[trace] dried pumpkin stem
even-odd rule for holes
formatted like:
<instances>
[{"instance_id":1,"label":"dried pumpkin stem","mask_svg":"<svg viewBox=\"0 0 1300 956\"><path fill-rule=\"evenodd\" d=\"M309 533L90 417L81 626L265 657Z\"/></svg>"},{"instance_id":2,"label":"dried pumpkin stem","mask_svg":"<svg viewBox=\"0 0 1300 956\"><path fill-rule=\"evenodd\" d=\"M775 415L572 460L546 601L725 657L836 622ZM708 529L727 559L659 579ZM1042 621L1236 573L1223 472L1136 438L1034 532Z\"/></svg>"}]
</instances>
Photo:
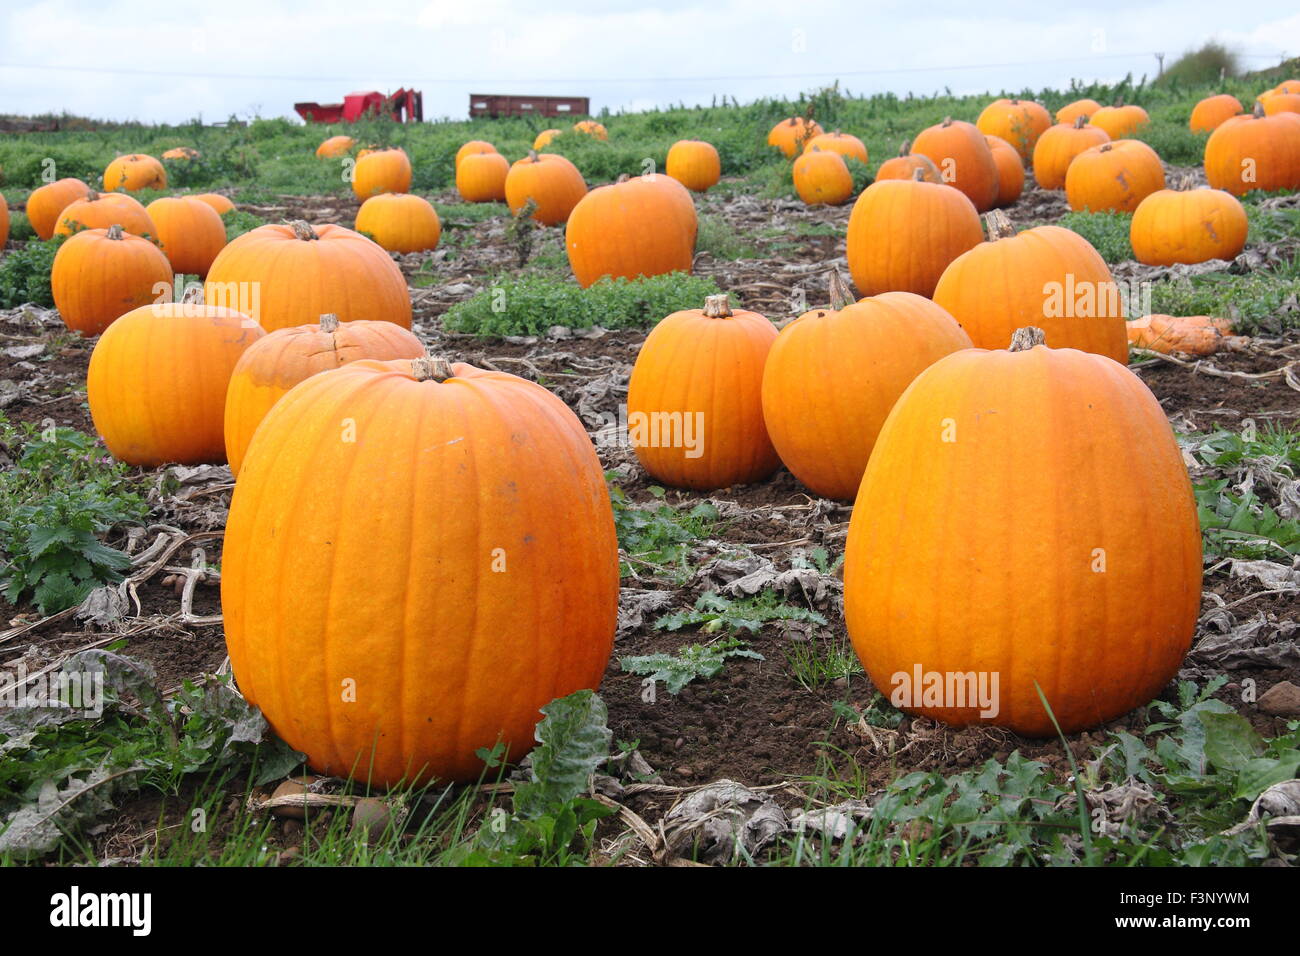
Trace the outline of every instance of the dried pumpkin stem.
<instances>
[{"instance_id":1,"label":"dried pumpkin stem","mask_svg":"<svg viewBox=\"0 0 1300 956\"><path fill-rule=\"evenodd\" d=\"M182 296L182 304L195 305L200 305L204 304L204 290L202 286L197 284L187 286Z\"/></svg>"},{"instance_id":2,"label":"dried pumpkin stem","mask_svg":"<svg viewBox=\"0 0 1300 956\"><path fill-rule=\"evenodd\" d=\"M995 210L985 214L984 218L990 241L1014 237L1016 233L1014 225L1007 214L1000 210Z\"/></svg>"},{"instance_id":3,"label":"dried pumpkin stem","mask_svg":"<svg viewBox=\"0 0 1300 956\"><path fill-rule=\"evenodd\" d=\"M854 304L855 299L838 269L832 269L829 282L830 302L832 309L839 310Z\"/></svg>"},{"instance_id":4,"label":"dried pumpkin stem","mask_svg":"<svg viewBox=\"0 0 1300 956\"><path fill-rule=\"evenodd\" d=\"M310 224L303 220L293 220L288 223L297 238L303 240L317 240L319 237Z\"/></svg>"},{"instance_id":5,"label":"dried pumpkin stem","mask_svg":"<svg viewBox=\"0 0 1300 956\"><path fill-rule=\"evenodd\" d=\"M719 318L730 317L734 314L730 311L728 294L706 296L703 314L707 318Z\"/></svg>"},{"instance_id":6,"label":"dried pumpkin stem","mask_svg":"<svg viewBox=\"0 0 1300 956\"><path fill-rule=\"evenodd\" d=\"M1039 345L1045 345L1045 333L1040 327L1028 326L1017 329L1013 334L1009 348L1011 352L1025 351Z\"/></svg>"},{"instance_id":7,"label":"dried pumpkin stem","mask_svg":"<svg viewBox=\"0 0 1300 956\"><path fill-rule=\"evenodd\" d=\"M332 313L328 313L320 315L319 327L322 332L333 333L338 330L340 322L338 316Z\"/></svg>"},{"instance_id":8,"label":"dried pumpkin stem","mask_svg":"<svg viewBox=\"0 0 1300 956\"><path fill-rule=\"evenodd\" d=\"M86 197L86 200L92 202L99 200L101 196L99 192L93 189L88 189Z\"/></svg>"},{"instance_id":9,"label":"dried pumpkin stem","mask_svg":"<svg viewBox=\"0 0 1300 956\"><path fill-rule=\"evenodd\" d=\"M1265 110L1262 103L1257 102L1254 106L1252 113L1254 117L1261 118L1265 116Z\"/></svg>"},{"instance_id":10,"label":"dried pumpkin stem","mask_svg":"<svg viewBox=\"0 0 1300 956\"><path fill-rule=\"evenodd\" d=\"M1190 191L1197 188L1197 181L1195 175L1190 173L1185 173L1179 177L1176 183L1176 188L1181 191Z\"/></svg>"},{"instance_id":11,"label":"dried pumpkin stem","mask_svg":"<svg viewBox=\"0 0 1300 956\"><path fill-rule=\"evenodd\" d=\"M539 160L538 152L531 148L528 152L528 159L532 162L538 162Z\"/></svg>"},{"instance_id":12,"label":"dried pumpkin stem","mask_svg":"<svg viewBox=\"0 0 1300 956\"><path fill-rule=\"evenodd\" d=\"M124 237L122 226L118 224L111 224L107 230L106 237L111 240L122 240Z\"/></svg>"},{"instance_id":13,"label":"dried pumpkin stem","mask_svg":"<svg viewBox=\"0 0 1300 956\"><path fill-rule=\"evenodd\" d=\"M951 126L953 121L950 116L945 116L941 126L945 128Z\"/></svg>"},{"instance_id":14,"label":"dried pumpkin stem","mask_svg":"<svg viewBox=\"0 0 1300 956\"><path fill-rule=\"evenodd\" d=\"M913 170L912 177L913 180L919 182L923 182L927 181L927 170L922 165Z\"/></svg>"},{"instance_id":15,"label":"dried pumpkin stem","mask_svg":"<svg viewBox=\"0 0 1300 956\"><path fill-rule=\"evenodd\" d=\"M426 356L412 360L411 365L412 373L417 381L430 381L441 382L454 377L455 373L450 362L443 356Z\"/></svg>"},{"instance_id":16,"label":"dried pumpkin stem","mask_svg":"<svg viewBox=\"0 0 1300 956\"><path fill-rule=\"evenodd\" d=\"M898 155L901 157L905 157L910 154L911 146L911 140L904 140L900 146Z\"/></svg>"},{"instance_id":17,"label":"dried pumpkin stem","mask_svg":"<svg viewBox=\"0 0 1300 956\"><path fill-rule=\"evenodd\" d=\"M1082 129L1088 122L1090 117L1086 114L1079 114L1074 121L1073 125L1075 129Z\"/></svg>"}]
</instances>

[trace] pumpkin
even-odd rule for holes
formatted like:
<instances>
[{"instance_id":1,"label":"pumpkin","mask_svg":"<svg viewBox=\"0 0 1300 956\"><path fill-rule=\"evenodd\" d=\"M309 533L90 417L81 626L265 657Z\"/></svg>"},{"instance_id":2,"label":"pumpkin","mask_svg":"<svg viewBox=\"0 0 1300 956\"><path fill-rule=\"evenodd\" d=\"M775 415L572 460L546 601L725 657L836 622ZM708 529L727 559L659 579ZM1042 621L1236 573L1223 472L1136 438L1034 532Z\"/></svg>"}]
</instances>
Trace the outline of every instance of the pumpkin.
<instances>
[{"instance_id":1,"label":"pumpkin","mask_svg":"<svg viewBox=\"0 0 1300 956\"><path fill-rule=\"evenodd\" d=\"M922 171L924 181L939 184L943 183L942 175L936 165L927 156L911 153L911 141L904 141L900 147L899 154L881 164L875 176L876 181L893 179L908 180L915 180L917 171Z\"/></svg>"},{"instance_id":2,"label":"pumpkin","mask_svg":"<svg viewBox=\"0 0 1300 956\"><path fill-rule=\"evenodd\" d=\"M0 249L2 249L7 241L10 228L10 216L7 203L2 194L0 194Z\"/></svg>"},{"instance_id":3,"label":"pumpkin","mask_svg":"<svg viewBox=\"0 0 1300 956\"><path fill-rule=\"evenodd\" d=\"M493 154L498 152L492 144L486 141L478 140L471 140L462 145L455 154L454 165L457 171L462 160L469 155Z\"/></svg>"},{"instance_id":4,"label":"pumpkin","mask_svg":"<svg viewBox=\"0 0 1300 956\"><path fill-rule=\"evenodd\" d=\"M628 278L657 275L677 271L689 272L692 266L694 234L674 196L662 188L664 182L676 182L665 176L648 176L627 179L591 190L576 205L568 218L565 234L568 257L576 279L585 288L605 276Z\"/></svg>"},{"instance_id":5,"label":"pumpkin","mask_svg":"<svg viewBox=\"0 0 1300 956\"><path fill-rule=\"evenodd\" d=\"M1065 186L1067 200L1072 210L1131 212L1147 197L1165 186L1164 167L1159 157L1151 147L1138 140L1120 139L1084 150L1073 159L1067 170Z\"/></svg>"},{"instance_id":6,"label":"pumpkin","mask_svg":"<svg viewBox=\"0 0 1300 956\"><path fill-rule=\"evenodd\" d=\"M1238 99L1230 94L1218 94L1200 100L1193 108L1189 121L1189 127L1192 132L1203 133L1211 132L1227 119L1243 113L1243 106Z\"/></svg>"},{"instance_id":7,"label":"pumpkin","mask_svg":"<svg viewBox=\"0 0 1300 956\"><path fill-rule=\"evenodd\" d=\"M412 312L405 279L396 264L380 246L356 232L337 225L311 226L302 221L260 226L236 238L224 248L210 268L204 288L205 302L239 309L254 318L267 331L306 324L326 313L335 313L343 322L358 319L385 320L410 329Z\"/></svg>"},{"instance_id":8,"label":"pumpkin","mask_svg":"<svg viewBox=\"0 0 1300 956\"><path fill-rule=\"evenodd\" d=\"M1149 116L1143 108L1132 104L1109 107L1102 107L1089 116L1089 124L1105 131L1112 140L1126 139L1142 128L1149 124Z\"/></svg>"},{"instance_id":9,"label":"pumpkin","mask_svg":"<svg viewBox=\"0 0 1300 956\"><path fill-rule=\"evenodd\" d=\"M97 335L125 313L158 299L161 294L170 294L173 272L167 258L157 246L147 240L125 232L118 224L105 229L95 228L82 230L69 238L59 247L51 267L50 282L54 303L67 327L85 337Z\"/></svg>"},{"instance_id":10,"label":"pumpkin","mask_svg":"<svg viewBox=\"0 0 1300 956\"><path fill-rule=\"evenodd\" d=\"M232 200L228 197L219 193L205 193L203 194L196 194L191 198L205 203L215 210L219 216L234 210L235 206Z\"/></svg>"},{"instance_id":11,"label":"pumpkin","mask_svg":"<svg viewBox=\"0 0 1300 956\"><path fill-rule=\"evenodd\" d=\"M80 229L105 229L113 225L120 225L125 232L141 237L157 238L157 229L146 209L139 201L124 193L98 193L91 190L82 198L69 203L58 215L58 223L54 229L54 235L69 235Z\"/></svg>"},{"instance_id":12,"label":"pumpkin","mask_svg":"<svg viewBox=\"0 0 1300 956\"><path fill-rule=\"evenodd\" d=\"M1071 102L1061 108L1055 113L1056 124L1073 125L1079 117L1088 117L1102 109L1101 104L1089 97Z\"/></svg>"},{"instance_id":13,"label":"pumpkin","mask_svg":"<svg viewBox=\"0 0 1300 956\"><path fill-rule=\"evenodd\" d=\"M1300 93L1300 80L1293 79L1285 81L1257 96L1257 102L1261 102L1270 95L1280 93Z\"/></svg>"},{"instance_id":14,"label":"pumpkin","mask_svg":"<svg viewBox=\"0 0 1300 956\"><path fill-rule=\"evenodd\" d=\"M1038 694L1040 689L1063 733L1073 733L1112 719L1153 699L1177 672L1195 630L1201 594L1201 537L1190 482L1163 408L1140 379L1119 364L1096 354L1027 344L1042 338L1019 335L1012 351L963 350L941 359L917 377L894 406L879 435L852 512L844 564L845 618L852 643L874 685L897 707L956 725L984 722L1033 737L1055 736L1056 729ZM976 701L982 684L989 707Z\"/></svg>"},{"instance_id":15,"label":"pumpkin","mask_svg":"<svg viewBox=\"0 0 1300 956\"><path fill-rule=\"evenodd\" d=\"M961 192L939 184L917 180L878 180L863 191L852 208L847 229L847 261L855 286L867 297L894 290L930 297L941 275L953 260L982 241L983 236L979 216L970 200Z\"/></svg>"},{"instance_id":16,"label":"pumpkin","mask_svg":"<svg viewBox=\"0 0 1300 956\"><path fill-rule=\"evenodd\" d=\"M1033 153L1033 171L1035 180L1042 189L1063 189L1069 165L1078 154L1092 147L1109 141L1110 137L1104 130L1087 125L1086 117L1082 116L1068 124L1058 124L1051 127L1040 136Z\"/></svg>"},{"instance_id":17,"label":"pumpkin","mask_svg":"<svg viewBox=\"0 0 1300 956\"><path fill-rule=\"evenodd\" d=\"M427 200L415 195L387 193L375 196L365 201L358 212L355 225L357 232L368 234L382 247L389 252L408 253L432 250L437 246L441 233L441 225L437 212Z\"/></svg>"},{"instance_id":18,"label":"pumpkin","mask_svg":"<svg viewBox=\"0 0 1300 956\"><path fill-rule=\"evenodd\" d=\"M770 321L756 312L729 309L727 295L709 296L704 308L676 312L659 322L644 341L631 372L627 397L629 439L642 466L656 480L671 486L704 491L762 480L776 470L780 463L764 425L761 393L765 360L778 333Z\"/></svg>"},{"instance_id":19,"label":"pumpkin","mask_svg":"<svg viewBox=\"0 0 1300 956\"><path fill-rule=\"evenodd\" d=\"M533 150L539 151L549 145L552 140L561 135L562 131L557 129L547 129L538 134L535 139L532 146Z\"/></svg>"},{"instance_id":20,"label":"pumpkin","mask_svg":"<svg viewBox=\"0 0 1300 956\"><path fill-rule=\"evenodd\" d=\"M712 144L698 140L679 140L668 150L665 169L666 174L690 190L697 192L705 192L720 181L721 167L719 154Z\"/></svg>"},{"instance_id":21,"label":"pumpkin","mask_svg":"<svg viewBox=\"0 0 1300 956\"><path fill-rule=\"evenodd\" d=\"M250 441L259 425L274 405L296 385L319 372L334 369L360 359L389 360L418 358L426 354L422 344L411 332L390 322L358 320L341 324L334 314L321 315L319 324L278 329L255 341L240 357L231 374L224 405L224 449L233 474L238 475Z\"/></svg>"},{"instance_id":22,"label":"pumpkin","mask_svg":"<svg viewBox=\"0 0 1300 956\"><path fill-rule=\"evenodd\" d=\"M47 184L32 191L26 202L26 215L38 237L43 240L49 240L53 236L61 214L66 207L77 200L85 198L92 190L82 181L75 178L65 178Z\"/></svg>"},{"instance_id":23,"label":"pumpkin","mask_svg":"<svg viewBox=\"0 0 1300 956\"><path fill-rule=\"evenodd\" d=\"M358 198L363 200L382 193L405 193L409 191L412 178L412 167L405 151L399 148L390 148L375 151L358 159L353 170L353 189Z\"/></svg>"},{"instance_id":24,"label":"pumpkin","mask_svg":"<svg viewBox=\"0 0 1300 956\"><path fill-rule=\"evenodd\" d=\"M316 148L316 156L324 158L336 158L344 155L352 149L356 142L354 138L344 135L336 135L326 139Z\"/></svg>"},{"instance_id":25,"label":"pumpkin","mask_svg":"<svg viewBox=\"0 0 1300 956\"><path fill-rule=\"evenodd\" d=\"M497 153L469 153L456 167L455 176L457 189L462 199L468 202L502 202L506 200L505 184L510 168L509 160Z\"/></svg>"},{"instance_id":26,"label":"pumpkin","mask_svg":"<svg viewBox=\"0 0 1300 956\"><path fill-rule=\"evenodd\" d=\"M95 428L114 458L130 465L153 467L167 463L192 464L225 462L223 419L227 388L233 370L244 351L265 334L249 317L232 310L187 302L167 302L136 308L113 322L96 343L87 372L87 398Z\"/></svg>"},{"instance_id":27,"label":"pumpkin","mask_svg":"<svg viewBox=\"0 0 1300 956\"><path fill-rule=\"evenodd\" d=\"M386 362L361 360L302 382L274 406L253 437L232 499L223 550L221 594L227 645L238 688L263 713L275 731L321 773L355 777L377 786L417 785L426 780L473 781L486 771L479 753L504 743L503 760L516 760L532 747L540 709L556 698L597 687L609 662L617 616L620 565L613 516L601 466L585 430L571 410L541 386L514 376L432 358ZM357 441L339 441L342 418L354 423Z\"/></svg>"},{"instance_id":28,"label":"pumpkin","mask_svg":"<svg viewBox=\"0 0 1300 956\"><path fill-rule=\"evenodd\" d=\"M694 199L690 190L670 176L650 173L639 177L641 181L652 186L665 196L673 208L676 217L688 234L692 250L694 249L698 228L698 219ZM630 177L620 176L620 181Z\"/></svg>"},{"instance_id":29,"label":"pumpkin","mask_svg":"<svg viewBox=\"0 0 1300 956\"><path fill-rule=\"evenodd\" d=\"M175 147L165 151L162 155L162 159L166 160L183 161L193 161L198 159L200 155L199 151L191 147Z\"/></svg>"},{"instance_id":30,"label":"pumpkin","mask_svg":"<svg viewBox=\"0 0 1300 956\"><path fill-rule=\"evenodd\" d=\"M1300 93L1288 93L1276 92L1264 97L1261 101L1265 114L1271 116L1283 112L1300 113Z\"/></svg>"},{"instance_id":31,"label":"pumpkin","mask_svg":"<svg viewBox=\"0 0 1300 956\"><path fill-rule=\"evenodd\" d=\"M1103 259L1081 235L1058 226L1040 226L1017 234L1005 214L996 211L987 217L990 239L957 257L945 270L934 291L933 300L956 318L978 348L996 348L1009 341L1015 330L1032 323L1044 329L1049 344L1056 348L1074 348L1105 355L1121 363L1127 360L1123 304L1118 287Z\"/></svg>"},{"instance_id":32,"label":"pumpkin","mask_svg":"<svg viewBox=\"0 0 1300 956\"><path fill-rule=\"evenodd\" d=\"M763 422L783 464L807 487L824 498L853 500L881 427L892 406L915 376L943 356L973 344L949 314L926 298L906 292L888 292L854 303L840 282L832 294L832 308L807 312L783 328L767 356L762 385Z\"/></svg>"},{"instance_id":33,"label":"pumpkin","mask_svg":"<svg viewBox=\"0 0 1300 956\"><path fill-rule=\"evenodd\" d=\"M512 164L506 179L506 200L512 214L517 214L531 198L536 207L531 217L544 225L555 225L564 222L577 204L588 191L581 174L570 160L557 154L540 154L533 150L528 156Z\"/></svg>"},{"instance_id":34,"label":"pumpkin","mask_svg":"<svg viewBox=\"0 0 1300 956\"><path fill-rule=\"evenodd\" d=\"M1205 316L1178 317L1160 314L1153 314L1127 322L1128 340L1131 346L1157 351L1166 354L1176 352L1195 355L1213 355L1233 330L1228 319Z\"/></svg>"},{"instance_id":35,"label":"pumpkin","mask_svg":"<svg viewBox=\"0 0 1300 956\"><path fill-rule=\"evenodd\" d=\"M1242 204L1231 193L1216 189L1198 189L1189 187L1179 191L1168 189L1154 192L1141 202L1135 211L1130 227L1130 239L1136 260L1144 264L1166 266L1178 263L1194 264L1214 259L1231 260L1241 253L1247 240L1248 220Z\"/></svg>"},{"instance_id":36,"label":"pumpkin","mask_svg":"<svg viewBox=\"0 0 1300 956\"><path fill-rule=\"evenodd\" d=\"M144 189L165 189L167 185L166 171L161 162L154 157L142 154L131 154L118 157L109 163L103 174L103 184L106 192L121 189L132 192Z\"/></svg>"},{"instance_id":37,"label":"pumpkin","mask_svg":"<svg viewBox=\"0 0 1300 956\"><path fill-rule=\"evenodd\" d=\"M767 145L778 147L787 158L792 158L799 154L808 140L824 132L820 125L813 120L797 115L781 121L772 128L767 137Z\"/></svg>"},{"instance_id":38,"label":"pumpkin","mask_svg":"<svg viewBox=\"0 0 1300 956\"><path fill-rule=\"evenodd\" d=\"M226 229L221 217L212 206L192 197L162 197L150 203L146 209L157 230L157 237L175 272L205 276L215 258L226 244Z\"/></svg>"},{"instance_id":39,"label":"pumpkin","mask_svg":"<svg viewBox=\"0 0 1300 956\"><path fill-rule=\"evenodd\" d=\"M1209 186L1240 196L1257 189L1267 191L1300 188L1300 121L1292 114L1265 115L1262 108L1257 105L1254 113L1231 118L1223 122L1210 136L1205 145L1204 165Z\"/></svg>"},{"instance_id":40,"label":"pumpkin","mask_svg":"<svg viewBox=\"0 0 1300 956\"><path fill-rule=\"evenodd\" d=\"M853 194L853 179L842 156L836 152L820 150L817 146L810 146L794 161L792 174L794 186L800 198L808 205L826 204L838 205L848 200Z\"/></svg>"},{"instance_id":41,"label":"pumpkin","mask_svg":"<svg viewBox=\"0 0 1300 956\"><path fill-rule=\"evenodd\" d=\"M804 147L805 151L813 149L818 149L837 153L846 159L852 158L864 163L868 163L868 151L865 145L858 137L836 130L829 133L821 133L814 136L807 141Z\"/></svg>"},{"instance_id":42,"label":"pumpkin","mask_svg":"<svg viewBox=\"0 0 1300 956\"><path fill-rule=\"evenodd\" d=\"M996 137L1010 144L1017 152L1023 163L1029 161L1039 136L1053 124L1050 114L1038 103L1027 100L1001 98L987 105L977 119L976 126L984 135Z\"/></svg>"},{"instance_id":43,"label":"pumpkin","mask_svg":"<svg viewBox=\"0 0 1300 956\"><path fill-rule=\"evenodd\" d=\"M607 129L600 123L593 120L584 120L577 123L572 127L575 132L581 133L603 141L608 139Z\"/></svg>"},{"instance_id":44,"label":"pumpkin","mask_svg":"<svg viewBox=\"0 0 1300 956\"><path fill-rule=\"evenodd\" d=\"M996 136L986 135L985 139L992 153L997 166L999 186L995 204L999 209L1014 204L1022 194L1025 176L1025 172L1020 153L1010 143Z\"/></svg>"},{"instance_id":45,"label":"pumpkin","mask_svg":"<svg viewBox=\"0 0 1300 956\"><path fill-rule=\"evenodd\" d=\"M939 169L945 183L963 192L981 213L994 207L999 191L997 165L983 134L972 124L947 117L943 122L922 131L913 142L912 149L916 152L929 157Z\"/></svg>"},{"instance_id":46,"label":"pumpkin","mask_svg":"<svg viewBox=\"0 0 1300 956\"><path fill-rule=\"evenodd\" d=\"M380 151L383 147L372 144L357 151L355 158L359 160L370 154Z\"/></svg>"}]
</instances>

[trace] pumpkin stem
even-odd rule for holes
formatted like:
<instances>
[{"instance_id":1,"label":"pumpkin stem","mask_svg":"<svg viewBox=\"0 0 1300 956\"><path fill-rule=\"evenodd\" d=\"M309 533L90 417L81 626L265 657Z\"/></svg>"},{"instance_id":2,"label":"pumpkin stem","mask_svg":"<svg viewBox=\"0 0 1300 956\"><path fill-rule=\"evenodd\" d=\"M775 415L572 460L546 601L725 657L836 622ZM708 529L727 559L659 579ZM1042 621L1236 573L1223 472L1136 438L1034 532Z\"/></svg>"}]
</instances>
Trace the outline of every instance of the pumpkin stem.
<instances>
[{"instance_id":1,"label":"pumpkin stem","mask_svg":"<svg viewBox=\"0 0 1300 956\"><path fill-rule=\"evenodd\" d=\"M186 286L181 299L182 304L193 305L202 305L204 302L204 291L203 286L196 284Z\"/></svg>"},{"instance_id":2,"label":"pumpkin stem","mask_svg":"<svg viewBox=\"0 0 1300 956\"><path fill-rule=\"evenodd\" d=\"M106 235L107 239L120 241L124 238L122 226L119 224L113 224L108 227Z\"/></svg>"},{"instance_id":3,"label":"pumpkin stem","mask_svg":"<svg viewBox=\"0 0 1300 956\"><path fill-rule=\"evenodd\" d=\"M304 220L293 220L288 223L297 238L301 240L316 240L320 238L310 225Z\"/></svg>"},{"instance_id":4,"label":"pumpkin stem","mask_svg":"<svg viewBox=\"0 0 1300 956\"><path fill-rule=\"evenodd\" d=\"M537 151L531 148L528 153L528 159L532 162L539 162Z\"/></svg>"},{"instance_id":5,"label":"pumpkin stem","mask_svg":"<svg viewBox=\"0 0 1300 956\"><path fill-rule=\"evenodd\" d=\"M1176 187L1181 191L1190 191L1198 187L1197 186L1195 175L1190 173L1185 173L1177 180Z\"/></svg>"},{"instance_id":6,"label":"pumpkin stem","mask_svg":"<svg viewBox=\"0 0 1300 956\"><path fill-rule=\"evenodd\" d=\"M442 356L427 356L411 360L411 369L416 381L422 382L430 380L441 382L454 377L455 373L450 362Z\"/></svg>"},{"instance_id":7,"label":"pumpkin stem","mask_svg":"<svg viewBox=\"0 0 1300 956\"><path fill-rule=\"evenodd\" d=\"M1101 145L1099 149L1099 152L1111 151L1113 148L1113 142L1108 142Z\"/></svg>"},{"instance_id":8,"label":"pumpkin stem","mask_svg":"<svg viewBox=\"0 0 1300 956\"><path fill-rule=\"evenodd\" d=\"M727 294L706 296L703 315L709 318L720 318L731 317L732 313L729 306L729 298Z\"/></svg>"},{"instance_id":9,"label":"pumpkin stem","mask_svg":"<svg viewBox=\"0 0 1300 956\"><path fill-rule=\"evenodd\" d=\"M88 189L86 196L86 200L92 202L96 201L100 199L100 193L93 189Z\"/></svg>"},{"instance_id":10,"label":"pumpkin stem","mask_svg":"<svg viewBox=\"0 0 1300 956\"><path fill-rule=\"evenodd\" d=\"M1265 112L1263 104L1257 101L1253 109L1253 116L1257 118L1261 118L1265 116Z\"/></svg>"},{"instance_id":11,"label":"pumpkin stem","mask_svg":"<svg viewBox=\"0 0 1300 956\"><path fill-rule=\"evenodd\" d=\"M1017 329L1013 334L1009 348L1011 352L1025 351L1039 345L1045 345L1045 333L1040 327L1028 326Z\"/></svg>"},{"instance_id":12,"label":"pumpkin stem","mask_svg":"<svg viewBox=\"0 0 1300 956\"><path fill-rule=\"evenodd\" d=\"M337 315L332 313L327 313L320 316L319 327L322 332L331 333L336 332L339 327L339 320Z\"/></svg>"},{"instance_id":13,"label":"pumpkin stem","mask_svg":"<svg viewBox=\"0 0 1300 956\"><path fill-rule=\"evenodd\" d=\"M910 154L911 142L910 140L905 140L901 143L898 155L901 157L905 157Z\"/></svg>"},{"instance_id":14,"label":"pumpkin stem","mask_svg":"<svg viewBox=\"0 0 1300 956\"><path fill-rule=\"evenodd\" d=\"M1014 225L1007 214L999 209L987 213L984 217L990 241L1014 237L1016 233Z\"/></svg>"},{"instance_id":15,"label":"pumpkin stem","mask_svg":"<svg viewBox=\"0 0 1300 956\"><path fill-rule=\"evenodd\" d=\"M922 166L913 170L912 179L918 182L923 182L927 181L927 170Z\"/></svg>"},{"instance_id":16,"label":"pumpkin stem","mask_svg":"<svg viewBox=\"0 0 1300 956\"><path fill-rule=\"evenodd\" d=\"M946 127L944 128L951 126L953 121L950 116L945 116L941 126Z\"/></svg>"},{"instance_id":17,"label":"pumpkin stem","mask_svg":"<svg viewBox=\"0 0 1300 956\"><path fill-rule=\"evenodd\" d=\"M856 301L839 271L833 267L830 274L829 287L831 309L839 310L854 304Z\"/></svg>"},{"instance_id":18,"label":"pumpkin stem","mask_svg":"<svg viewBox=\"0 0 1300 956\"><path fill-rule=\"evenodd\" d=\"M1074 119L1073 127L1076 129L1082 129L1088 122L1090 117L1086 114L1081 114Z\"/></svg>"},{"instance_id":19,"label":"pumpkin stem","mask_svg":"<svg viewBox=\"0 0 1300 956\"><path fill-rule=\"evenodd\" d=\"M620 174L616 180L616 184L624 183L630 180L630 174L622 173L624 174Z\"/></svg>"}]
</instances>

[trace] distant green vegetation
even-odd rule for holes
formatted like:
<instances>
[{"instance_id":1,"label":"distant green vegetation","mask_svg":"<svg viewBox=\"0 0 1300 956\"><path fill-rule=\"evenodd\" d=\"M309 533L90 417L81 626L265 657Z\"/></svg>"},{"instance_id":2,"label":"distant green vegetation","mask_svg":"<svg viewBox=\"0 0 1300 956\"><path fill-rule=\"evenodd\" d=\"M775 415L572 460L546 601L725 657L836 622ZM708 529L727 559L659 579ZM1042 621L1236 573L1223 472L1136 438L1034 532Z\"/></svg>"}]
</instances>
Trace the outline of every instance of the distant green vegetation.
<instances>
[{"instance_id":1,"label":"distant green vegetation","mask_svg":"<svg viewBox=\"0 0 1300 956\"><path fill-rule=\"evenodd\" d=\"M1156 81L1156 86L1185 85L1205 85L1218 83L1221 77L1236 77L1239 72L1239 61L1236 54L1218 41L1210 41L1197 50L1186 53L1173 63Z\"/></svg>"}]
</instances>

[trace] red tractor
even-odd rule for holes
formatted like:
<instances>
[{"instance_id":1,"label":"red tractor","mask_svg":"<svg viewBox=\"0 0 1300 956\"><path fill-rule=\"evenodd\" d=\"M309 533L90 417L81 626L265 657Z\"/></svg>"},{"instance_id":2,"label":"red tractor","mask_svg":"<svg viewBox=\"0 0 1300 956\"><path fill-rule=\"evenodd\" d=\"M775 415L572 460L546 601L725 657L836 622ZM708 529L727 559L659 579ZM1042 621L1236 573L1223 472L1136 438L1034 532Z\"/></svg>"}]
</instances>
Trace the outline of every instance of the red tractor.
<instances>
[{"instance_id":1,"label":"red tractor","mask_svg":"<svg viewBox=\"0 0 1300 956\"><path fill-rule=\"evenodd\" d=\"M400 89L387 97L377 91L365 91L348 93L341 104L321 104L313 102L294 103L294 110L307 122L326 123L355 122L368 115L379 116L387 115L397 122L422 122L422 93L414 90Z\"/></svg>"}]
</instances>

